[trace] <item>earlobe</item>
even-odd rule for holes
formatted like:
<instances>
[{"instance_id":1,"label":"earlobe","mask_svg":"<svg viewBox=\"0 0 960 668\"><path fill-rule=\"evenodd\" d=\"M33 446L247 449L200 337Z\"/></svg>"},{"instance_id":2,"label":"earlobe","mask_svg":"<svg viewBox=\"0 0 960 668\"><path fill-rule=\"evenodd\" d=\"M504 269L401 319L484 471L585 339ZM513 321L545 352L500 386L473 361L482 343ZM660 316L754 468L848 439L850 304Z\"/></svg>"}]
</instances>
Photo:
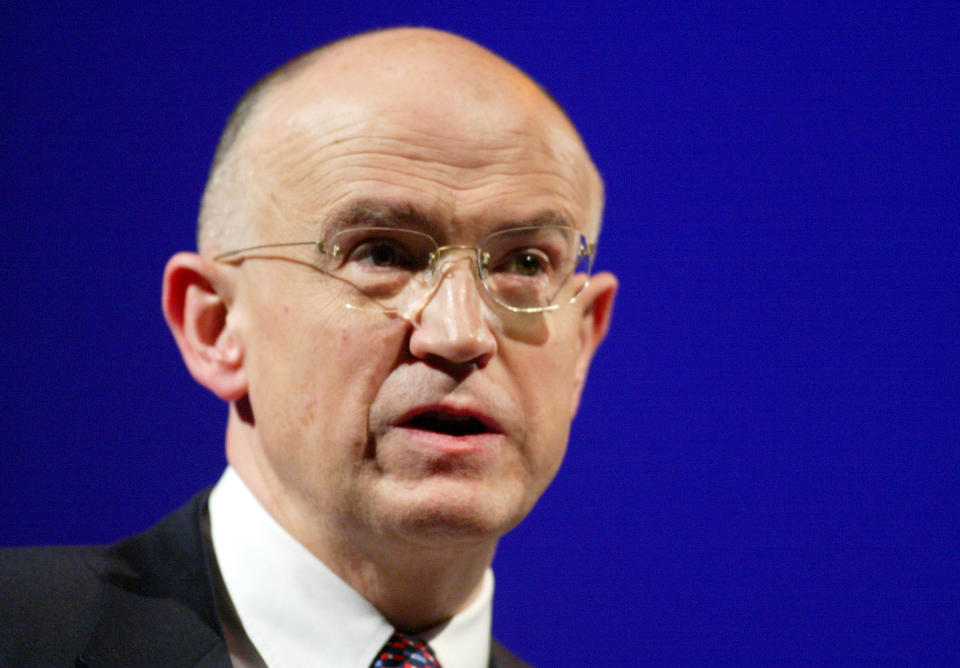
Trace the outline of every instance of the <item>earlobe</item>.
<instances>
[{"instance_id":1,"label":"earlobe","mask_svg":"<svg viewBox=\"0 0 960 668\"><path fill-rule=\"evenodd\" d=\"M608 332L612 314L614 300L618 286L618 281L612 273L602 272L590 277L590 283L578 299L582 309L580 325L579 348L575 369L572 414L576 413L592 359L596 351Z\"/></svg>"},{"instance_id":2,"label":"earlobe","mask_svg":"<svg viewBox=\"0 0 960 668\"><path fill-rule=\"evenodd\" d=\"M175 255L169 260L164 273L162 304L165 317L188 369L195 380L225 401L233 401L245 395L247 386L243 362L243 338L230 325L228 318L231 296L216 264L194 253L183 252Z\"/></svg>"}]
</instances>

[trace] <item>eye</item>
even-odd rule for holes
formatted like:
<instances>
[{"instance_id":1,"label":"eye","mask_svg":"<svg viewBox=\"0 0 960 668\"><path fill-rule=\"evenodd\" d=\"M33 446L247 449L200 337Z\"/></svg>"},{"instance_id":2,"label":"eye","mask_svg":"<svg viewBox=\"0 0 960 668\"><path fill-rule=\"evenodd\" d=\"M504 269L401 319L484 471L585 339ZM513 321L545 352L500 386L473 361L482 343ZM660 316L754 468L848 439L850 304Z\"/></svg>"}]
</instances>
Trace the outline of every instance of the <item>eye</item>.
<instances>
[{"instance_id":1,"label":"eye","mask_svg":"<svg viewBox=\"0 0 960 668\"><path fill-rule=\"evenodd\" d=\"M416 262L414 255L398 241L393 239L380 238L364 241L353 248L347 256L347 261L361 263L383 268L398 267L412 267Z\"/></svg>"},{"instance_id":2,"label":"eye","mask_svg":"<svg viewBox=\"0 0 960 668\"><path fill-rule=\"evenodd\" d=\"M550 267L550 261L547 255L542 252L535 249L524 249L512 253L505 257L495 271L500 271L525 277L535 277L548 271Z\"/></svg>"}]
</instances>

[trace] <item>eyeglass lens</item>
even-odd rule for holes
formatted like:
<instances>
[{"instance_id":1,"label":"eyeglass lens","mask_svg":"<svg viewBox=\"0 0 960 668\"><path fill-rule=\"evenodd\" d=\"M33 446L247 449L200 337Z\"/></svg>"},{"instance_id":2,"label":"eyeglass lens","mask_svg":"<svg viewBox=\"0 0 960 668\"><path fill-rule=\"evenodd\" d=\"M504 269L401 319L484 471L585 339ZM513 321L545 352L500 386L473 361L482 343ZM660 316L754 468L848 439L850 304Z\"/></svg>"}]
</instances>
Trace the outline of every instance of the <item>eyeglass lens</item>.
<instances>
[{"instance_id":1,"label":"eyeglass lens","mask_svg":"<svg viewBox=\"0 0 960 668\"><path fill-rule=\"evenodd\" d=\"M350 228L336 233L325 242L321 261L322 269L353 285L367 296L384 306L399 307L413 297L411 290L419 290L435 281L447 255L466 252L473 255L484 287L496 301L513 310L542 310L556 303L570 277L576 273L589 273L591 261L583 236L575 229L563 226L536 226L510 229L489 235L477 247L439 246L431 236L418 231L400 228ZM574 291L568 298L577 297Z\"/></svg>"}]
</instances>

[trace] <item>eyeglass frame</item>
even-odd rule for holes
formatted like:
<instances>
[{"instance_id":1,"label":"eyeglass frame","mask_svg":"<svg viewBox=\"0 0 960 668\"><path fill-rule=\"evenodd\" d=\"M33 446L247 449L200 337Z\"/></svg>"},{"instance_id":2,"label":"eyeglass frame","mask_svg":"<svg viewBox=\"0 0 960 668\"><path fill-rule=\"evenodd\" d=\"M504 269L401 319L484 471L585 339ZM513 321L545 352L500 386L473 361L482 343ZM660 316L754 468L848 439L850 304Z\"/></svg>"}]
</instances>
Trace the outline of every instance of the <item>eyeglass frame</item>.
<instances>
[{"instance_id":1,"label":"eyeglass frame","mask_svg":"<svg viewBox=\"0 0 960 668\"><path fill-rule=\"evenodd\" d=\"M513 306L502 301L491 289L485 276L485 271L490 253L484 249L483 243L491 237L520 230L549 229L553 228L575 232L580 238L579 240L574 270L582 258L588 258L587 279L584 284L570 299L568 303L572 305L588 286L598 242L590 242L583 233L575 228L564 225L554 225L532 226L528 225L498 230L484 237L477 246L457 244L440 245L433 236L425 232L404 227L362 226L339 230L330 234L330 237L349 231L364 230L375 230L411 232L429 239L435 248L429 255L427 271L434 271L440 256L446 251L459 250L471 250L476 252L476 265L477 275L487 294L500 306L512 312L529 314L553 311L559 309L562 304L552 303L545 306L525 307ZM332 248L327 248L327 240L321 239L314 241L284 242L261 244L223 252L216 255L211 259L218 262L241 262L244 258L236 256L253 251L300 246L314 246L318 252L329 257L338 258L341 250L340 246L331 243ZM578 272L573 271L560 283L560 287ZM349 281L345 281L362 293L363 289ZM322 273L333 276L330 272L312 265Z\"/></svg>"}]
</instances>

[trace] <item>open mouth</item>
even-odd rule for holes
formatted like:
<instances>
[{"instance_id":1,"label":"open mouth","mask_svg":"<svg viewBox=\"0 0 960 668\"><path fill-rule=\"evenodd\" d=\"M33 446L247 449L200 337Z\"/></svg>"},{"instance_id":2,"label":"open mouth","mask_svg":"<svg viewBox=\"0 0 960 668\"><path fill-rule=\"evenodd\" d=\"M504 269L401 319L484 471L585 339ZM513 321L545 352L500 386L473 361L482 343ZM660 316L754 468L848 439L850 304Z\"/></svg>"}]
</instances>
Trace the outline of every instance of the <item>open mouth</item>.
<instances>
[{"instance_id":1,"label":"open mouth","mask_svg":"<svg viewBox=\"0 0 960 668\"><path fill-rule=\"evenodd\" d=\"M470 415L459 415L438 411L429 411L419 414L402 425L411 428L454 436L465 436L483 434L493 431L479 419Z\"/></svg>"}]
</instances>

